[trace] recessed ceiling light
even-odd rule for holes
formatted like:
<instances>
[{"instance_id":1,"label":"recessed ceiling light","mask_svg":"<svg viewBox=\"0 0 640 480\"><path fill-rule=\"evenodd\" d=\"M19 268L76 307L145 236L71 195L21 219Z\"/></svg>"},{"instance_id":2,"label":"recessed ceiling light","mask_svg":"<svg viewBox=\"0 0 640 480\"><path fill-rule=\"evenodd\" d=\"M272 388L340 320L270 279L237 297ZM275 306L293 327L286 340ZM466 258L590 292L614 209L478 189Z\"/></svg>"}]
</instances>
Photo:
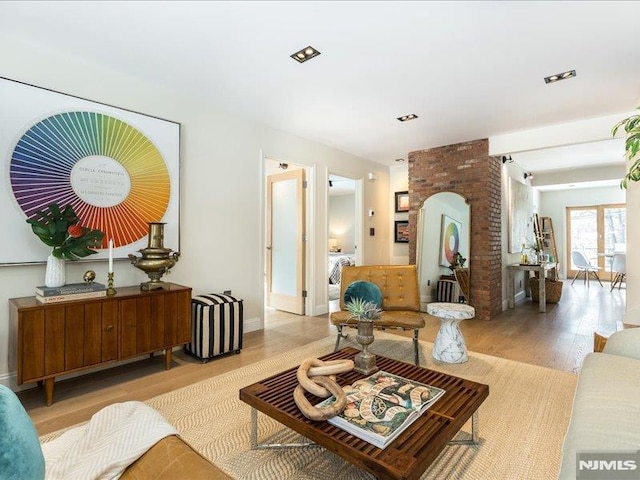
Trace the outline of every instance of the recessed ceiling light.
<instances>
[{"instance_id":1,"label":"recessed ceiling light","mask_svg":"<svg viewBox=\"0 0 640 480\"><path fill-rule=\"evenodd\" d=\"M557 81L575 77L576 76L576 72L575 70L572 70L568 71L549 76L544 78L545 83L547 84L557 82Z\"/></svg>"},{"instance_id":2,"label":"recessed ceiling light","mask_svg":"<svg viewBox=\"0 0 640 480\"><path fill-rule=\"evenodd\" d=\"M396 119L402 122L403 122L415 119L416 119L419 117L415 114L410 114L399 117Z\"/></svg>"},{"instance_id":3,"label":"recessed ceiling light","mask_svg":"<svg viewBox=\"0 0 640 480\"><path fill-rule=\"evenodd\" d=\"M300 63L302 63L321 54L320 52L311 46L308 46L289 56Z\"/></svg>"}]
</instances>

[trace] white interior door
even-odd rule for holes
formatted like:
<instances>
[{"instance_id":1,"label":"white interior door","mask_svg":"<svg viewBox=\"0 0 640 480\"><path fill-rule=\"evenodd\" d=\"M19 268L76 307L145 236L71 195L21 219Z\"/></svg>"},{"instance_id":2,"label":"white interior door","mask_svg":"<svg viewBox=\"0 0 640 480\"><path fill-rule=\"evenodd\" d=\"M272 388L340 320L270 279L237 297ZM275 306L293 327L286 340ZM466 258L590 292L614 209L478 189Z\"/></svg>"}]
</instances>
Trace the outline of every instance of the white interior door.
<instances>
[{"instance_id":1,"label":"white interior door","mask_svg":"<svg viewBox=\"0 0 640 480\"><path fill-rule=\"evenodd\" d=\"M267 177L266 261L267 293L267 306L273 308L297 314L304 315L305 291L305 219L304 170L300 169L273 175Z\"/></svg>"}]
</instances>

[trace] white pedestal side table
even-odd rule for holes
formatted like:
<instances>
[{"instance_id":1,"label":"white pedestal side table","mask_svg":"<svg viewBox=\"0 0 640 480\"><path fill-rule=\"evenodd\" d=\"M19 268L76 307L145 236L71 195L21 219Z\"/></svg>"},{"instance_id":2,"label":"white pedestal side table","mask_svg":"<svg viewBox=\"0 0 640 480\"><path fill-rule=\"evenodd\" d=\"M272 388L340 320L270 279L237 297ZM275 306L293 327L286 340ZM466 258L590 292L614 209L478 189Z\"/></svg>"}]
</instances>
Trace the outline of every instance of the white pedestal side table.
<instances>
[{"instance_id":1,"label":"white pedestal side table","mask_svg":"<svg viewBox=\"0 0 640 480\"><path fill-rule=\"evenodd\" d=\"M438 361L448 363L465 363L468 359L467 350L465 341L459 326L459 322L463 320L475 317L475 309L469 305L453 303L428 303L426 312L439 318L441 322L440 328L436 336L432 352L432 357Z\"/></svg>"}]
</instances>

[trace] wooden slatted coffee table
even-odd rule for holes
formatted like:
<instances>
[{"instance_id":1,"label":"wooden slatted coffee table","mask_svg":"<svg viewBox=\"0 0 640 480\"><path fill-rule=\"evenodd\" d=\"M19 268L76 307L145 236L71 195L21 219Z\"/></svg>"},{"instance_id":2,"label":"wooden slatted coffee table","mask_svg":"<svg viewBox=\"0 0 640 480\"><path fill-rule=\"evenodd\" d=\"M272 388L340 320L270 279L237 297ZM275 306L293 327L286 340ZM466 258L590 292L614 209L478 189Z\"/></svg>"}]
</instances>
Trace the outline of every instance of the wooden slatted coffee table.
<instances>
[{"instance_id":1,"label":"wooden slatted coffee table","mask_svg":"<svg viewBox=\"0 0 640 480\"><path fill-rule=\"evenodd\" d=\"M303 416L293 400L293 392L297 384L296 367L241 389L239 399L252 406L253 429L257 428L256 411L261 412L304 436L316 444L325 448L381 479L417 479L455 437L467 420L472 417L472 442L477 441L477 409L489 395L489 386L394 360L377 356L375 361L380 369L413 380L444 389L446 393L383 450L372 445L325 421L312 421ZM350 347L319 357L323 360L352 359L358 350ZM349 385L364 376L353 371L337 375L337 383L342 386ZM312 405L322 400L307 393ZM254 430L253 437L254 442L257 434Z\"/></svg>"}]
</instances>

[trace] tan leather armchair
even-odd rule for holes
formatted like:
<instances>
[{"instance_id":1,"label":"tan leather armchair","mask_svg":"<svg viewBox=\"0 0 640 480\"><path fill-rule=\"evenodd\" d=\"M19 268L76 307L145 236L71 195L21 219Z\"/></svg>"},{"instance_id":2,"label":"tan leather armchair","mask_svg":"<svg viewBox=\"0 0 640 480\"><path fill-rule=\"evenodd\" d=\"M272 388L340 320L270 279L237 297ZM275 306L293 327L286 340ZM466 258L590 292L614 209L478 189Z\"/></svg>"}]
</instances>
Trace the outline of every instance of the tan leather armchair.
<instances>
[{"instance_id":1,"label":"tan leather armchair","mask_svg":"<svg viewBox=\"0 0 640 480\"><path fill-rule=\"evenodd\" d=\"M135 462L128 467L120 478L124 480L172 480L180 478L195 480L232 480L229 476L195 451L177 436L168 436L157 443Z\"/></svg>"},{"instance_id":2,"label":"tan leather armchair","mask_svg":"<svg viewBox=\"0 0 640 480\"><path fill-rule=\"evenodd\" d=\"M360 280L376 284L382 292L382 313L380 318L374 321L374 327L380 329L395 328L405 330L413 329L414 356L414 363L419 366L418 343L418 337L419 329L425 327L425 319L432 316L420 311L420 295L417 276L417 271L415 265L367 265L363 266L344 266L342 270L340 300L340 311L331 313L330 320L338 329L338 334L334 350L339 349L340 339L347 337L343 332L343 326L356 327L357 321L351 318L344 304L344 294L346 289L352 282Z\"/></svg>"}]
</instances>

